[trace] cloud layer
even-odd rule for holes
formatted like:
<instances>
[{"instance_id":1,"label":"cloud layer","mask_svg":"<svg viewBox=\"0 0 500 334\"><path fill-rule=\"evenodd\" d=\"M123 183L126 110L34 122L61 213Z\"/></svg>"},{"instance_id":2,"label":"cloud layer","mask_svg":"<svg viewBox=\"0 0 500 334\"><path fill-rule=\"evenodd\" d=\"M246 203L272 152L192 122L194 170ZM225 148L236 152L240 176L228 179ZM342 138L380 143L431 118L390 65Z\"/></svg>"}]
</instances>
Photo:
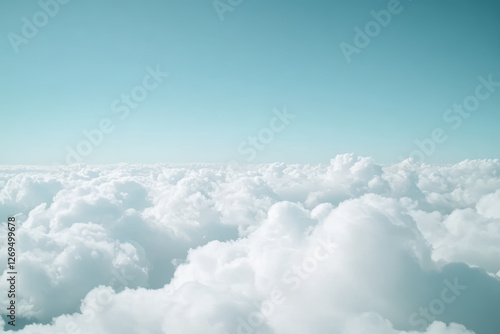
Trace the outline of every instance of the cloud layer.
<instances>
[{"instance_id":1,"label":"cloud layer","mask_svg":"<svg viewBox=\"0 0 500 334\"><path fill-rule=\"evenodd\" d=\"M418 165L409 160L390 166L379 166L369 158L348 154L337 156L327 165L288 165L280 163L261 165L134 165L50 167L0 167L0 205L3 218L15 214L18 220L19 324L27 324L20 333L223 333L288 334L292 333L401 334L422 332L430 334L459 333L496 334L500 324L500 210L500 162L496 160L465 161L452 166ZM6 242L1 239L0 261L6 264ZM7 291L7 274L4 270L0 283L0 290ZM10 326L4 323L0 333L9 333ZM8 301L0 299L0 308L5 309ZM4 236L7 228L2 223L1 232Z\"/></svg>"}]
</instances>

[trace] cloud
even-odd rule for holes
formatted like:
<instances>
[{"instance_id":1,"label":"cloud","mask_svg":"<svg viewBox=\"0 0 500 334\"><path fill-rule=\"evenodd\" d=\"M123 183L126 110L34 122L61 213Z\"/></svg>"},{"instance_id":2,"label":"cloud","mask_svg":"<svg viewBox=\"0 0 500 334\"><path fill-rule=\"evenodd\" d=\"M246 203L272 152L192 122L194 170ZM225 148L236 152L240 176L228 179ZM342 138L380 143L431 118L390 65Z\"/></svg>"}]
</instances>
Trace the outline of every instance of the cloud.
<instances>
[{"instance_id":1,"label":"cloud","mask_svg":"<svg viewBox=\"0 0 500 334\"><path fill-rule=\"evenodd\" d=\"M465 161L451 166L418 165L409 160L390 166L378 166L372 159L347 154L335 157L328 165L288 165L281 163L261 165L135 165L48 167L0 167L0 203L4 216L16 215L18 222L18 315L22 333L214 333L398 333L495 333L500 324L496 315L500 309L500 268L497 260L500 253L500 216L495 209L500 198L500 162L496 160ZM0 284L0 289L6 292L8 275L4 270ZM0 261L6 262L6 244L2 239ZM0 307L5 308L8 301L2 299ZM6 228L4 223L0 229L5 236Z\"/></svg>"}]
</instances>

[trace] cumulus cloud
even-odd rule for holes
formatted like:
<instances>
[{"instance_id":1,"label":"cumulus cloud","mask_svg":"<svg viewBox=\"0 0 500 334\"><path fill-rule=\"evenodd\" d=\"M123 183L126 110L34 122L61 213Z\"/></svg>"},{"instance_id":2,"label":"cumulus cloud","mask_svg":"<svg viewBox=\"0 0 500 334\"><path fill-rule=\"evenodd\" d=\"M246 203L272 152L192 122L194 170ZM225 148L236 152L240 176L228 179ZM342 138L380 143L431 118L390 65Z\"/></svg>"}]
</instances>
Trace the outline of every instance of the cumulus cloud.
<instances>
[{"instance_id":1,"label":"cumulus cloud","mask_svg":"<svg viewBox=\"0 0 500 334\"><path fill-rule=\"evenodd\" d=\"M500 162L496 160L465 161L451 166L416 165L410 159L391 166L378 166L372 159L347 154L338 156L326 165L289 165L281 163L258 165L135 165L48 167L0 167L0 205L4 217L15 215L18 221L18 319L21 333L255 333L284 334L305 332L355 334L359 333L496 334L500 324L497 314L500 309L500 213ZM6 242L1 240L0 262L6 263ZM7 290L7 273L5 269L0 280L0 290ZM4 318L2 334L10 332ZM5 309L8 301L1 299L0 307ZM7 228L3 223L0 229L4 236Z\"/></svg>"}]
</instances>

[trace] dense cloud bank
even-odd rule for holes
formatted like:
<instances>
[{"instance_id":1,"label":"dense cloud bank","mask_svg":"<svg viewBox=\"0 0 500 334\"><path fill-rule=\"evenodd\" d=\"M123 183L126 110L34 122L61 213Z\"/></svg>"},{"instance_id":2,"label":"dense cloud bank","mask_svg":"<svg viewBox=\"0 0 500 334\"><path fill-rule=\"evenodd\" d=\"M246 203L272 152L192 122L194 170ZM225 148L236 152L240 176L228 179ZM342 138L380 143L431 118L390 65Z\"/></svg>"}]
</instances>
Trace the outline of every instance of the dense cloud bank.
<instances>
[{"instance_id":1,"label":"dense cloud bank","mask_svg":"<svg viewBox=\"0 0 500 334\"><path fill-rule=\"evenodd\" d=\"M496 160L464 161L452 166L419 165L407 160L391 166L378 166L371 159L348 154L338 156L327 165L288 165L281 163L251 166L233 165L135 165L48 167L0 167L0 219L16 214L18 221L19 323L29 323L19 333L154 333L219 334L232 333L291 334L297 333L332 334L401 334L423 332L429 334L497 334L500 326L500 162ZM6 263L6 239L1 238L0 263ZM5 269L0 282L0 291L7 291L7 274ZM8 300L0 298L0 307L5 310ZM4 323L2 333L9 333L10 326ZM6 236L6 226L3 222L0 234Z\"/></svg>"}]
</instances>

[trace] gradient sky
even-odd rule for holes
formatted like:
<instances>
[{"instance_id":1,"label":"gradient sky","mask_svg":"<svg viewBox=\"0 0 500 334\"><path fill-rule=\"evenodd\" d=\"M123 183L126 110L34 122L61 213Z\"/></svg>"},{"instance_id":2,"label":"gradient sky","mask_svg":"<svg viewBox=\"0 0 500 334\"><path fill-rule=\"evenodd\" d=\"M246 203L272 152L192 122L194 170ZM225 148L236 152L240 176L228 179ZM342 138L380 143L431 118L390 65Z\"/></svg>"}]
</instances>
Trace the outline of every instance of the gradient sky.
<instances>
[{"instance_id":1,"label":"gradient sky","mask_svg":"<svg viewBox=\"0 0 500 334\"><path fill-rule=\"evenodd\" d=\"M434 128L442 128L448 137L425 161L438 164L470 159L500 157L500 87L456 129L442 120L445 111L474 92L480 75L500 81L500 2L478 0L460 1L402 0L400 5L403 10L348 63L338 45L343 42L353 44L355 26L363 27L373 19L369 11L386 9L389 1L365 1L359 4L349 0L323 1L244 1L220 19L211 0L167 0L121 1L75 0L60 6L58 13L15 53L8 33L22 34L23 16L32 22L33 15L41 10L37 1L25 2L10 0L0 2L0 109L1 115L0 164L40 164L65 163L68 146L74 148L85 138L81 131L97 128L101 119L110 118L115 127L82 161L92 164L124 162L208 162L247 161L237 148L249 136L256 136L274 117L273 109L286 109L296 117L250 162L327 163L336 154L351 152L372 158L381 163L391 163L407 157L417 146L413 141L430 137ZM147 67L158 66L170 75L123 121L111 109L112 102L142 82Z\"/></svg>"}]
</instances>

